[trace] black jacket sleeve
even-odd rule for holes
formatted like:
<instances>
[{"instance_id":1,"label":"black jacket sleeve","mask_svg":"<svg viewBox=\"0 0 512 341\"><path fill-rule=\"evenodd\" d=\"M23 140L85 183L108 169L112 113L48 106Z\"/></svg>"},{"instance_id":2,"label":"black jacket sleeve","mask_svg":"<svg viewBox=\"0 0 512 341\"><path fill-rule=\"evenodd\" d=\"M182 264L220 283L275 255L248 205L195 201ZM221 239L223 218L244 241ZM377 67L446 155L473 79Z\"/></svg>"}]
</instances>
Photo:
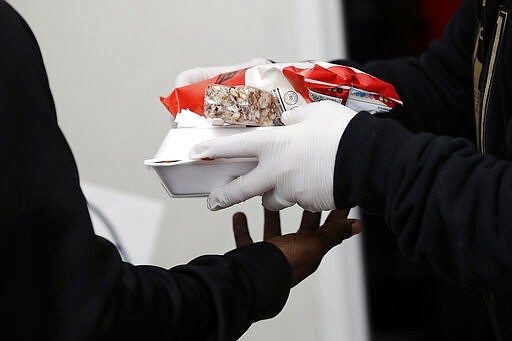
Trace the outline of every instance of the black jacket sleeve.
<instances>
[{"instance_id":1,"label":"black jacket sleeve","mask_svg":"<svg viewBox=\"0 0 512 341\"><path fill-rule=\"evenodd\" d=\"M252 322L275 316L282 308L286 300L290 285L290 273L286 260L280 251L270 243L262 242L231 251L224 256L212 255L198 257L186 265L180 265L168 270L153 266L135 266L124 263L115 276L116 280L103 309L99 315L100 319L95 338L109 340L121 338L131 340L145 339L160 340L236 340L247 330Z\"/></svg>"},{"instance_id":2,"label":"black jacket sleeve","mask_svg":"<svg viewBox=\"0 0 512 341\"><path fill-rule=\"evenodd\" d=\"M429 261L436 270L455 281L482 288L486 288L511 297L512 292L512 211L509 206L512 201L512 163L479 153L471 142L465 139L434 135L427 133L414 134L404 128L393 120L374 117L362 111L350 122L341 139L336 160L334 183L335 202L337 207L349 207L357 204L372 213L384 216L387 223L398 236L398 245L405 254L416 259Z\"/></svg>"},{"instance_id":3,"label":"black jacket sleeve","mask_svg":"<svg viewBox=\"0 0 512 341\"><path fill-rule=\"evenodd\" d=\"M473 111L472 57L477 31L477 0L467 0L462 4L460 9L447 26L442 38L430 44L426 50L418 57L408 57L382 61L377 60L361 65L353 61L339 60L333 62L341 64L350 64L386 81L393 85L403 102L403 107L399 107L382 116L394 118L411 131L416 132L431 132L435 134L464 137L471 140L475 139L475 127Z\"/></svg>"},{"instance_id":4,"label":"black jacket sleeve","mask_svg":"<svg viewBox=\"0 0 512 341\"><path fill-rule=\"evenodd\" d=\"M0 339L97 340L101 339L152 340L233 340L238 338L252 322L276 315L282 308L287 298L291 281L289 266L283 254L273 244L259 243L221 255L199 257L188 264L166 269L153 266L135 266L123 262L114 246L103 238L94 235L86 203L80 188L77 170L71 151L58 126L55 109L42 58L35 38L26 23L6 2L0 0L0 158L2 162L0 174L0 254L2 261L2 278L0 282L1 322Z\"/></svg>"}]
</instances>

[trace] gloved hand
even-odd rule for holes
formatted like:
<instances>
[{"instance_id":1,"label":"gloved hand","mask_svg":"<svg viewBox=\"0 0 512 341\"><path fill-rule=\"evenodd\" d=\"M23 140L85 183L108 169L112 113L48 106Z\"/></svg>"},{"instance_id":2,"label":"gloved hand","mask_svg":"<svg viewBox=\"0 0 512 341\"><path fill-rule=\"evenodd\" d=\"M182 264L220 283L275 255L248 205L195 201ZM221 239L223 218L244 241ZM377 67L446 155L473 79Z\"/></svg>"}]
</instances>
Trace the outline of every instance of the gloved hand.
<instances>
[{"instance_id":1,"label":"gloved hand","mask_svg":"<svg viewBox=\"0 0 512 341\"><path fill-rule=\"evenodd\" d=\"M260 58L256 58L244 63L226 66L204 67L198 67L184 71L183 71L176 77L174 86L176 88L184 86L205 80L213 77L219 74L259 65L271 63L271 61L267 59Z\"/></svg>"},{"instance_id":2,"label":"gloved hand","mask_svg":"<svg viewBox=\"0 0 512 341\"><path fill-rule=\"evenodd\" d=\"M286 126L253 131L203 142L194 146L189 153L190 159L258 157L258 165L250 172L211 192L206 203L210 210L218 210L246 200L254 196L263 194L262 202L264 207L274 211L291 206L296 203L305 209L313 212L335 209L333 193L333 180L335 160L339 142L344 131L350 121L356 114L354 110L331 101L322 101L301 106L283 114L281 119Z\"/></svg>"}]
</instances>

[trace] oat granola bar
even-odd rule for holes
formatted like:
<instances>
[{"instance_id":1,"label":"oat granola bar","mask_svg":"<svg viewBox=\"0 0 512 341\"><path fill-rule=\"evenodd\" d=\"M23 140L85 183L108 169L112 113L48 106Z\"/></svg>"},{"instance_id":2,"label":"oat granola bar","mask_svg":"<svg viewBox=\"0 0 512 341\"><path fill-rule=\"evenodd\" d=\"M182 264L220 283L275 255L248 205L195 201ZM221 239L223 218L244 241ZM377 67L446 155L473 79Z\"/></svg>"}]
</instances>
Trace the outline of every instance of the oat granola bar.
<instances>
[{"instance_id":1,"label":"oat granola bar","mask_svg":"<svg viewBox=\"0 0 512 341\"><path fill-rule=\"evenodd\" d=\"M281 125L280 118L280 114L275 96L268 92L249 86L228 86L217 84L210 84L206 89L204 101L204 115L214 121L224 123L257 126L264 126Z\"/></svg>"}]
</instances>

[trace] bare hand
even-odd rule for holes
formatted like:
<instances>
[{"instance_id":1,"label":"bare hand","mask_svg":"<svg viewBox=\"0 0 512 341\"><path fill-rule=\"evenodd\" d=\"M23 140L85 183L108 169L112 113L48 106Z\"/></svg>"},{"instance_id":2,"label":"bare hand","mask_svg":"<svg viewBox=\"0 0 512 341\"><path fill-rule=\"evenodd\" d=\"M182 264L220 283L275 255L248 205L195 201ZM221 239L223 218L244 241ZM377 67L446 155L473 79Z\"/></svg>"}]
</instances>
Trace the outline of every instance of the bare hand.
<instances>
[{"instance_id":1,"label":"bare hand","mask_svg":"<svg viewBox=\"0 0 512 341\"><path fill-rule=\"evenodd\" d=\"M361 221L353 219L347 219L349 209L331 211L324 224L320 226L321 214L304 211L300 226L297 232L285 235L281 235L280 213L264 209L264 233L263 240L272 243L280 249L289 262L292 274L292 287L313 273L318 267L324 255L332 248L353 235L362 231L363 226ZM237 247L254 243L248 229L247 219L244 213L238 212L233 215L233 228L235 240Z\"/></svg>"}]
</instances>

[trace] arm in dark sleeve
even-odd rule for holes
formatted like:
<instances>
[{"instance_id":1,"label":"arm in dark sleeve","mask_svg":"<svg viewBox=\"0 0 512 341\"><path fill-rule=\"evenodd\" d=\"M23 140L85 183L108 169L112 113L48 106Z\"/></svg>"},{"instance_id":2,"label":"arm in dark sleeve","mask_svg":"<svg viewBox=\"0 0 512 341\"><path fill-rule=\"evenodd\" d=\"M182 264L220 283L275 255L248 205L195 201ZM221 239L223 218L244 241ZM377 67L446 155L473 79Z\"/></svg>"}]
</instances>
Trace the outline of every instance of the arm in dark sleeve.
<instances>
[{"instance_id":1,"label":"arm in dark sleeve","mask_svg":"<svg viewBox=\"0 0 512 341\"><path fill-rule=\"evenodd\" d=\"M96 339L104 339L121 338L130 340L134 339L173 340L236 340L246 331L253 322L275 316L282 308L287 298L290 285L290 271L286 259L273 244L262 242L231 251L224 256L216 255L200 256L186 265L177 266L168 270L153 266L134 266L130 264L123 264L105 308L99 316L100 320Z\"/></svg>"},{"instance_id":2,"label":"arm in dark sleeve","mask_svg":"<svg viewBox=\"0 0 512 341\"><path fill-rule=\"evenodd\" d=\"M459 136L474 140L475 133L473 111L472 59L473 49L477 31L476 1L470 0L464 2L458 12L449 23L442 38L430 44L426 50L418 57L406 57L392 60L368 62L364 65L357 65L351 62L339 60L334 62L344 64L348 63L388 82L393 85L405 105L397 108L382 116L394 118L411 131L416 132L422 132L426 131L441 135Z\"/></svg>"},{"instance_id":3,"label":"arm in dark sleeve","mask_svg":"<svg viewBox=\"0 0 512 341\"><path fill-rule=\"evenodd\" d=\"M392 120L373 117L362 111L350 123L341 139L337 157L334 182L334 194L337 207L350 207L357 204L372 213L384 216L387 223L398 236L398 245L405 254L418 260L427 260L441 273L457 281L479 287L483 287L512 296L512 211L509 206L512 201L512 163L478 153L473 144L463 138L439 137L426 133L414 135Z\"/></svg>"},{"instance_id":4,"label":"arm in dark sleeve","mask_svg":"<svg viewBox=\"0 0 512 341\"><path fill-rule=\"evenodd\" d=\"M117 339L122 337L126 340L233 340L239 337L252 322L273 316L279 312L287 298L291 280L289 265L279 249L270 244L260 243L219 256L204 256L170 270L151 266L135 266L123 262L114 246L94 233L85 200L79 185L79 177L71 151L58 125L54 105L43 62L36 40L26 23L6 2L0 0L0 127L0 158L2 162L0 181L0 226L2 233L0 240L0 255L3 261L0 297L2 304L0 339L39 339L62 340Z\"/></svg>"}]
</instances>

